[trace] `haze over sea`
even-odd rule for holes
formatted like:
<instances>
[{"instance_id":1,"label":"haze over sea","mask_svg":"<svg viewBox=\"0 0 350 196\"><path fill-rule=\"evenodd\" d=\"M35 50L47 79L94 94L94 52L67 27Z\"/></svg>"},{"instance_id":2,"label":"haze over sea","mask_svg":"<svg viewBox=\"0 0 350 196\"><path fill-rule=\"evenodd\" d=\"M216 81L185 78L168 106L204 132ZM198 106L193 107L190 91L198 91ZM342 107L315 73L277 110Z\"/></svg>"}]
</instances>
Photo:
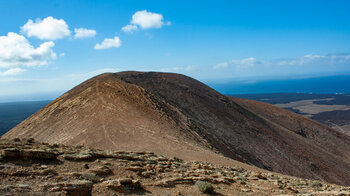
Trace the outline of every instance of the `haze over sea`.
<instances>
[{"instance_id":1,"label":"haze over sea","mask_svg":"<svg viewBox=\"0 0 350 196\"><path fill-rule=\"evenodd\" d=\"M245 94L253 94L276 93L303 93L326 94L339 94L337 93L345 94L350 93L350 75L338 75L334 76L312 77L313 78L299 76L294 78L283 79L283 77L272 79L265 79L259 78L255 79L251 78L244 79L232 79L208 81L202 80L202 82L213 88L221 93L226 95ZM18 96L4 96L0 94L0 103L9 102L28 101L51 100L55 99L66 91L56 91L58 92L25 94Z\"/></svg>"},{"instance_id":2,"label":"haze over sea","mask_svg":"<svg viewBox=\"0 0 350 196\"><path fill-rule=\"evenodd\" d=\"M335 76L331 76L310 78L281 79L254 81L253 79L231 80L224 81L218 82L209 82L208 84L213 88L224 94L252 94L275 93L308 93L323 94L350 93L350 75L339 75Z\"/></svg>"}]
</instances>

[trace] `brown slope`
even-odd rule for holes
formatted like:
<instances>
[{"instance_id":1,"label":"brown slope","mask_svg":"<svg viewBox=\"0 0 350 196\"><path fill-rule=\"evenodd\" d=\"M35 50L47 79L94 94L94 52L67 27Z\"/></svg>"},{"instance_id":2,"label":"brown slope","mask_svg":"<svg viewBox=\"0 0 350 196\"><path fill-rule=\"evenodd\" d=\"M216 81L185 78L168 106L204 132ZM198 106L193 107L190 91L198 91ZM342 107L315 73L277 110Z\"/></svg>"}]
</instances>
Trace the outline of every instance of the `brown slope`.
<instances>
[{"instance_id":1,"label":"brown slope","mask_svg":"<svg viewBox=\"0 0 350 196\"><path fill-rule=\"evenodd\" d=\"M272 106L227 97L197 81L182 75L162 73L121 72L116 74L105 74L92 79L73 89L7 133L4 137L8 138L19 137L34 137L39 140L69 144L86 143L92 146L107 149L121 149L138 150L145 149L168 155L186 156L194 158L203 158L204 153L211 157L216 156L201 147L208 145L228 157L255 165L265 169L306 178L312 178L345 185L350 185L350 154L350 137L337 133L326 127L314 122Z\"/></svg>"},{"instance_id":2,"label":"brown slope","mask_svg":"<svg viewBox=\"0 0 350 196\"><path fill-rule=\"evenodd\" d=\"M59 143L68 145L85 144L96 148L114 150L142 151L145 150L150 151L168 156L176 156L186 160L195 160L208 161L215 160L214 162L218 164L231 164L242 165L238 162L232 161L202 146L208 146L206 141L188 128L186 117L175 108L149 93L148 93L141 87L127 83L117 78L112 74L102 74L91 79L79 85L66 93L27 119L2 136L4 138L17 138L32 137L40 141L52 143Z\"/></svg>"}]
</instances>

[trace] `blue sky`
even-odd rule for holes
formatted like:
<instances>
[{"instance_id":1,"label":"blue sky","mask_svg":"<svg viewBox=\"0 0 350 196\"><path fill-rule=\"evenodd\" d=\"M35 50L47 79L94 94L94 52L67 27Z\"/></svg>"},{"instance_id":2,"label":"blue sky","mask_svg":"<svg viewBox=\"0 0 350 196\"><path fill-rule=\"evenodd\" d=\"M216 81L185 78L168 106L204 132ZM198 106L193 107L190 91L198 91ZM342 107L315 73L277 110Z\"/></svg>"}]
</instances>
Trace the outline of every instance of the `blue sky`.
<instances>
[{"instance_id":1,"label":"blue sky","mask_svg":"<svg viewBox=\"0 0 350 196\"><path fill-rule=\"evenodd\" d=\"M94 75L104 72L112 72L128 70L176 72L188 75L205 82L209 82L244 78L253 79L267 79L297 77L315 77L350 73L350 1L295 0L257 1L140 1L127 0L121 1L53 1L30 1L0 0L0 102L2 97L37 97L34 99L43 99L58 95ZM128 25L131 29L123 28Z\"/></svg>"}]
</instances>

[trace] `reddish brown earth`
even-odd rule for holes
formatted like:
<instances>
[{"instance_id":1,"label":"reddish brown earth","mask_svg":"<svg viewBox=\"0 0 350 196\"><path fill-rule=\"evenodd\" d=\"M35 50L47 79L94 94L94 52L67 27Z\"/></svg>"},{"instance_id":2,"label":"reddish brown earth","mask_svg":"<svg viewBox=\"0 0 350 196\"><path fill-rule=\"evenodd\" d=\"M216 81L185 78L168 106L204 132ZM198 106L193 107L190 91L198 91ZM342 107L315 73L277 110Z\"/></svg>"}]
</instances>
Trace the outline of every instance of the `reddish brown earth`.
<instances>
[{"instance_id":1,"label":"reddish brown earth","mask_svg":"<svg viewBox=\"0 0 350 196\"><path fill-rule=\"evenodd\" d=\"M257 166L264 169L300 177L320 180L343 185L350 185L350 137L306 118L268 104L246 100L227 97L191 78L182 75L163 73L122 72L114 74L103 74L87 81L69 91L23 122L4 135L3 138L32 137L40 141L72 145L83 144L102 149L139 151L147 150L168 156L176 156L185 160L209 161L217 164L234 165L241 164L232 159Z\"/></svg>"}]
</instances>

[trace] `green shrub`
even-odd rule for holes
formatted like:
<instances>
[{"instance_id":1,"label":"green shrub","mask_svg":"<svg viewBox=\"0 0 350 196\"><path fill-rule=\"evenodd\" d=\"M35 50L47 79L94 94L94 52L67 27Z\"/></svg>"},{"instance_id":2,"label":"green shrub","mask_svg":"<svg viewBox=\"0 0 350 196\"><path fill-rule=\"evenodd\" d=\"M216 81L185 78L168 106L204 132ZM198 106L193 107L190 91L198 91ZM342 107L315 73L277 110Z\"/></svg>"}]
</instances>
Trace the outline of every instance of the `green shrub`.
<instances>
[{"instance_id":1,"label":"green shrub","mask_svg":"<svg viewBox=\"0 0 350 196\"><path fill-rule=\"evenodd\" d=\"M314 181L312 181L311 186L315 188L322 187L322 186L321 182L320 182L316 180Z\"/></svg>"},{"instance_id":2,"label":"green shrub","mask_svg":"<svg viewBox=\"0 0 350 196\"><path fill-rule=\"evenodd\" d=\"M200 180L196 182L195 185L199 190L200 191L203 193L212 193L214 192L214 188L211 183L206 182L204 181L200 181Z\"/></svg>"}]
</instances>

